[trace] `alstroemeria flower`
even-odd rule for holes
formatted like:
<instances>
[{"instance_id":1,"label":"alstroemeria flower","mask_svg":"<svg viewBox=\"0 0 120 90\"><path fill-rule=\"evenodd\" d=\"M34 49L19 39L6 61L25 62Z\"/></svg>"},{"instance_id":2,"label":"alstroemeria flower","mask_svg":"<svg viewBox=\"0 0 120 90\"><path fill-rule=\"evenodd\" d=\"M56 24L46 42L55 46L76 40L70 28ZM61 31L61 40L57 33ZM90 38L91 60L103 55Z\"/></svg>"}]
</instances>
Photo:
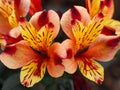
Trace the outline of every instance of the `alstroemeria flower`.
<instances>
[{"instance_id":1,"label":"alstroemeria flower","mask_svg":"<svg viewBox=\"0 0 120 90\"><path fill-rule=\"evenodd\" d=\"M64 13L61 19L61 25L63 30L68 36L71 40L68 39L68 40L63 41L62 45L66 46L66 51L70 51L68 52L70 53L66 52L70 58L68 58L68 61L71 61L72 64L70 65L73 65L71 69L70 70L68 64L64 64L64 61L66 62L66 60L64 60L63 59L63 63L65 67L65 71L69 73L74 72L75 72L77 65L76 67L77 63L79 67L82 74L87 78L97 83L101 83L104 79L104 68L97 62L94 60L105 61L111 60L119 49L120 43L119 44L120 36L107 36L103 34L100 34L103 28L105 21L105 19L103 19L103 15L101 14L96 15L92 20L91 20L89 15L86 9L82 7L78 6L74 6L74 7L70 9Z\"/></svg>"},{"instance_id":2,"label":"alstroemeria flower","mask_svg":"<svg viewBox=\"0 0 120 90\"><path fill-rule=\"evenodd\" d=\"M42 10L42 0L29 0L31 1L30 6L29 15L32 16L33 14Z\"/></svg>"},{"instance_id":3,"label":"alstroemeria flower","mask_svg":"<svg viewBox=\"0 0 120 90\"><path fill-rule=\"evenodd\" d=\"M22 67L20 75L20 80L23 85L29 87L33 86L33 85L41 80L42 80L43 77L45 73L46 67L47 69L49 74L53 77L59 77L63 75L65 69L62 63L62 59L66 57L67 54L63 54L66 53L66 52L60 43L53 43L53 41L56 37L58 34L60 26L59 15L58 17L57 13L52 10L48 10L50 11L43 11L35 13L30 20L30 22L26 22L21 23L20 28L22 36L24 39L24 40L12 45L7 46L4 51L0 56L1 61L8 67L11 68L15 69L16 68Z\"/></svg>"},{"instance_id":4,"label":"alstroemeria flower","mask_svg":"<svg viewBox=\"0 0 120 90\"><path fill-rule=\"evenodd\" d=\"M111 31L118 35L120 35L120 22L116 20L112 19L111 19L113 15L114 11L114 1L112 0L86 0L86 6L91 18L92 18L97 14L101 12L105 15L104 16L108 18L104 27L104 30L108 32L112 32Z\"/></svg>"},{"instance_id":5,"label":"alstroemeria flower","mask_svg":"<svg viewBox=\"0 0 120 90\"><path fill-rule=\"evenodd\" d=\"M0 41L1 46L6 46L4 45L9 44L15 42L17 40L19 40L20 32L18 26L19 21L21 17L25 17L28 12L30 4L30 1L28 0L0 0L0 29L1 39L1 43Z\"/></svg>"}]
</instances>

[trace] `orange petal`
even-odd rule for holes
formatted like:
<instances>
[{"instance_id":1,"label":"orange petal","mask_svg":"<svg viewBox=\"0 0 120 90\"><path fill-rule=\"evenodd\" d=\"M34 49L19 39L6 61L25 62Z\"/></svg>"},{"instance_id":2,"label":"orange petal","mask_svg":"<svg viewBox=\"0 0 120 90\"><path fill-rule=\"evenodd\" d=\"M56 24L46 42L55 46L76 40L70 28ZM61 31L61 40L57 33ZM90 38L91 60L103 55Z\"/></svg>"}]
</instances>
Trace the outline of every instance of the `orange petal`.
<instances>
[{"instance_id":1,"label":"orange petal","mask_svg":"<svg viewBox=\"0 0 120 90\"><path fill-rule=\"evenodd\" d=\"M61 63L62 59L57 56L53 57L55 58L51 58L48 62L47 60L47 68L48 72L51 76L56 78L61 77L64 73L65 68L64 67Z\"/></svg>"},{"instance_id":2,"label":"orange petal","mask_svg":"<svg viewBox=\"0 0 120 90\"><path fill-rule=\"evenodd\" d=\"M88 48L87 52L84 53L85 56L89 58L92 58L96 60L103 61L107 61L111 60L119 49L120 45L119 40L120 42L120 36L110 36L102 35L103 34L99 35L99 36L93 44L92 42L92 45Z\"/></svg>"},{"instance_id":3,"label":"orange petal","mask_svg":"<svg viewBox=\"0 0 120 90\"><path fill-rule=\"evenodd\" d=\"M18 22L14 11L12 13L8 18L9 23L11 26L13 28L18 26Z\"/></svg>"},{"instance_id":4,"label":"orange petal","mask_svg":"<svg viewBox=\"0 0 120 90\"><path fill-rule=\"evenodd\" d=\"M0 13L0 34L6 34L4 35L8 34L9 30L10 32L11 27L9 23L7 18L6 18L2 15Z\"/></svg>"},{"instance_id":5,"label":"orange petal","mask_svg":"<svg viewBox=\"0 0 120 90\"><path fill-rule=\"evenodd\" d=\"M1 0L0 3L0 13L5 17L9 17L12 13L13 12L12 3L9 2L9 0Z\"/></svg>"},{"instance_id":6,"label":"orange petal","mask_svg":"<svg viewBox=\"0 0 120 90\"><path fill-rule=\"evenodd\" d=\"M84 7L78 6L74 6L74 7L70 9L64 13L61 19L61 24L62 28L66 35L68 35L69 38L74 39L74 36L72 30L72 25L73 25L75 20L81 21L84 25L87 25L89 22L90 21L90 17L87 11Z\"/></svg>"},{"instance_id":7,"label":"orange petal","mask_svg":"<svg viewBox=\"0 0 120 90\"><path fill-rule=\"evenodd\" d=\"M3 64L9 68L10 68L14 69L19 68L24 65L32 61L36 60L36 59L38 56L38 54L37 54L30 48L26 42L22 41L18 42L18 43L6 46L4 51L0 54L0 59Z\"/></svg>"},{"instance_id":8,"label":"orange petal","mask_svg":"<svg viewBox=\"0 0 120 90\"><path fill-rule=\"evenodd\" d=\"M64 47L65 52L66 50L67 57L66 58L62 60L62 64L64 65L65 69L65 71L71 74L75 72L77 69L77 63L74 58L75 50L74 51L75 47L74 42L72 42L72 41L68 39L64 41L63 40L62 47Z\"/></svg>"},{"instance_id":9,"label":"orange petal","mask_svg":"<svg viewBox=\"0 0 120 90\"><path fill-rule=\"evenodd\" d=\"M66 51L63 46L62 47L60 43L55 43L53 44L52 44L48 50L48 53L47 51L49 58L50 56L50 60L47 61L47 67L49 74L53 77L59 77L63 75L65 69L63 65L62 64L63 57L64 58L68 57L67 56Z\"/></svg>"},{"instance_id":10,"label":"orange petal","mask_svg":"<svg viewBox=\"0 0 120 90\"><path fill-rule=\"evenodd\" d=\"M63 66L64 64L65 70L66 72L70 74L72 74L76 72L78 64L77 63L74 58L73 56L72 58L68 59L63 59L62 62Z\"/></svg>"},{"instance_id":11,"label":"orange petal","mask_svg":"<svg viewBox=\"0 0 120 90\"><path fill-rule=\"evenodd\" d=\"M109 17L109 18L113 18L112 17L114 13L114 1L112 0L103 0L105 1L101 1L101 5L102 13Z\"/></svg>"},{"instance_id":12,"label":"orange petal","mask_svg":"<svg viewBox=\"0 0 120 90\"><path fill-rule=\"evenodd\" d=\"M0 35L0 49L3 50L5 49L6 43L7 45L5 38L4 40L5 36L1 34Z\"/></svg>"},{"instance_id":13,"label":"orange petal","mask_svg":"<svg viewBox=\"0 0 120 90\"><path fill-rule=\"evenodd\" d=\"M14 37L12 38L16 38L19 37L21 33L20 32L19 27L14 27L16 28L11 29L9 33L9 36Z\"/></svg>"},{"instance_id":14,"label":"orange petal","mask_svg":"<svg viewBox=\"0 0 120 90\"><path fill-rule=\"evenodd\" d=\"M60 27L60 23L58 14L54 11L52 10L48 10L50 11L41 11L36 13L31 17L30 21L34 27L38 30L42 27L48 24L49 26L50 24L50 28L52 24L53 29L55 34L54 35L54 39L56 37L59 31Z\"/></svg>"},{"instance_id":15,"label":"orange petal","mask_svg":"<svg viewBox=\"0 0 120 90\"><path fill-rule=\"evenodd\" d=\"M86 5L86 6L88 13L90 13L91 7L91 0L87 0L85 1Z\"/></svg>"},{"instance_id":16,"label":"orange petal","mask_svg":"<svg viewBox=\"0 0 120 90\"><path fill-rule=\"evenodd\" d=\"M26 16L29 10L30 6L30 0L14 0L14 5L17 18L19 20L20 17L22 16L22 17Z\"/></svg>"},{"instance_id":17,"label":"orange petal","mask_svg":"<svg viewBox=\"0 0 120 90\"><path fill-rule=\"evenodd\" d=\"M36 62L32 62L29 64L28 64L23 67L22 68L20 74L20 80L23 85L27 87L31 87L35 84L39 82L41 79L42 81L42 79L44 76L46 68L46 64L44 62L40 62L38 61Z\"/></svg>"},{"instance_id":18,"label":"orange petal","mask_svg":"<svg viewBox=\"0 0 120 90\"><path fill-rule=\"evenodd\" d=\"M35 13L42 10L42 0L30 0L31 2L30 6L29 15L31 16Z\"/></svg>"},{"instance_id":19,"label":"orange petal","mask_svg":"<svg viewBox=\"0 0 120 90\"><path fill-rule=\"evenodd\" d=\"M53 44L49 47L47 51L48 55L48 56L53 57L57 55L58 56L61 58L66 58L67 56L65 48L63 46L62 47L60 43L55 43ZM52 52L52 53L51 54L51 52Z\"/></svg>"},{"instance_id":20,"label":"orange petal","mask_svg":"<svg viewBox=\"0 0 120 90\"><path fill-rule=\"evenodd\" d=\"M93 60L85 58L86 57L83 57L75 59L78 60L78 64L81 72L85 77L92 81L96 82L97 84L101 84L103 82L104 78L104 70L103 66L100 65L100 64Z\"/></svg>"}]
</instances>

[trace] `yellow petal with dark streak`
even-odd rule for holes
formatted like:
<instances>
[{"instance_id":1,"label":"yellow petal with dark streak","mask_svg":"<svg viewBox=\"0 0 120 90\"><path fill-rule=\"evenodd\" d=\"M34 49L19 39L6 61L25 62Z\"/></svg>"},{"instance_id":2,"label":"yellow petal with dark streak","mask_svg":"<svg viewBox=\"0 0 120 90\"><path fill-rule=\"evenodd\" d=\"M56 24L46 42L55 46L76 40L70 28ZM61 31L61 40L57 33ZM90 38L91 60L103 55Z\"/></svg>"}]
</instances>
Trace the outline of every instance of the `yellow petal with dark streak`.
<instances>
[{"instance_id":1,"label":"yellow petal with dark streak","mask_svg":"<svg viewBox=\"0 0 120 90\"><path fill-rule=\"evenodd\" d=\"M20 24L20 29L23 39L27 41L31 47L37 50L39 49L39 47L36 40L37 35L37 31L31 23L27 22L23 23L21 26Z\"/></svg>"},{"instance_id":2,"label":"yellow petal with dark streak","mask_svg":"<svg viewBox=\"0 0 120 90\"><path fill-rule=\"evenodd\" d=\"M44 26L38 31L37 36L37 40L39 47L39 51L43 50L47 50L48 48L51 44L53 40L54 33L52 28L50 28L46 25Z\"/></svg>"},{"instance_id":3,"label":"yellow petal with dark streak","mask_svg":"<svg viewBox=\"0 0 120 90\"><path fill-rule=\"evenodd\" d=\"M102 65L101 65L97 62L91 59L89 59L82 57L84 58L80 58L78 62L79 67L82 74L87 78L92 81L96 82L97 84L101 84L103 82L104 78L104 69Z\"/></svg>"},{"instance_id":4,"label":"yellow petal with dark streak","mask_svg":"<svg viewBox=\"0 0 120 90\"><path fill-rule=\"evenodd\" d=\"M42 62L43 63L33 62L29 64L23 67L22 67L20 75L20 80L23 85L27 87L31 87L35 84L41 80L42 80L42 79L44 76L46 68L46 63Z\"/></svg>"},{"instance_id":5,"label":"yellow petal with dark streak","mask_svg":"<svg viewBox=\"0 0 120 90\"><path fill-rule=\"evenodd\" d=\"M89 26L84 26L83 23L82 23L79 21L78 20L72 28L73 33L76 40L76 44L77 50L81 50L87 47L93 42L95 41L97 37L101 32L102 29L104 25L104 20L102 20L96 21L94 17L93 21L92 19L89 24L87 25Z\"/></svg>"}]
</instances>

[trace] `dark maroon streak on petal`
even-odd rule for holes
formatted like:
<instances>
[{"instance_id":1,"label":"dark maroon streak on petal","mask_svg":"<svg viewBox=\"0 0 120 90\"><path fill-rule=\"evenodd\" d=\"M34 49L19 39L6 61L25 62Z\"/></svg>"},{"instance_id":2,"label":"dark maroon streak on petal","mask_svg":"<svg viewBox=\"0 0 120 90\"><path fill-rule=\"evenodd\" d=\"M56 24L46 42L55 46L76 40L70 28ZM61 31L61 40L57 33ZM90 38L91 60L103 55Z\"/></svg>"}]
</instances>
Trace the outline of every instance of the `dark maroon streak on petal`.
<instances>
[{"instance_id":1,"label":"dark maroon streak on petal","mask_svg":"<svg viewBox=\"0 0 120 90\"><path fill-rule=\"evenodd\" d=\"M110 27L104 26L104 27L101 33L109 36L110 35L117 35L115 33L115 29L114 29Z\"/></svg>"},{"instance_id":2,"label":"dark maroon streak on petal","mask_svg":"<svg viewBox=\"0 0 120 90\"><path fill-rule=\"evenodd\" d=\"M71 15L73 20L77 20L76 19L80 21L81 21L81 16L78 10L74 7L70 9L71 11Z\"/></svg>"},{"instance_id":3,"label":"dark maroon streak on petal","mask_svg":"<svg viewBox=\"0 0 120 90\"><path fill-rule=\"evenodd\" d=\"M14 0L14 5L18 7L19 7L20 3L20 0Z\"/></svg>"},{"instance_id":4,"label":"dark maroon streak on petal","mask_svg":"<svg viewBox=\"0 0 120 90\"><path fill-rule=\"evenodd\" d=\"M69 49L67 51L67 57L68 59L72 58L72 51L73 50Z\"/></svg>"},{"instance_id":5,"label":"dark maroon streak on petal","mask_svg":"<svg viewBox=\"0 0 120 90\"><path fill-rule=\"evenodd\" d=\"M16 50L17 50L16 47L17 46L13 46L9 47L6 47L4 51L3 52L11 55L15 54Z\"/></svg>"},{"instance_id":6,"label":"dark maroon streak on petal","mask_svg":"<svg viewBox=\"0 0 120 90\"><path fill-rule=\"evenodd\" d=\"M110 7L112 3L112 0L105 0L104 2L107 7Z\"/></svg>"},{"instance_id":7,"label":"dark maroon streak on petal","mask_svg":"<svg viewBox=\"0 0 120 90\"><path fill-rule=\"evenodd\" d=\"M107 45L109 46L113 46L114 47L118 45L120 41L120 35L119 37L113 38L113 39L108 41Z\"/></svg>"},{"instance_id":8,"label":"dark maroon streak on petal","mask_svg":"<svg viewBox=\"0 0 120 90\"><path fill-rule=\"evenodd\" d=\"M39 26L41 27L48 23L49 21L48 15L48 11L43 11L43 12L40 16L38 20Z\"/></svg>"}]
</instances>

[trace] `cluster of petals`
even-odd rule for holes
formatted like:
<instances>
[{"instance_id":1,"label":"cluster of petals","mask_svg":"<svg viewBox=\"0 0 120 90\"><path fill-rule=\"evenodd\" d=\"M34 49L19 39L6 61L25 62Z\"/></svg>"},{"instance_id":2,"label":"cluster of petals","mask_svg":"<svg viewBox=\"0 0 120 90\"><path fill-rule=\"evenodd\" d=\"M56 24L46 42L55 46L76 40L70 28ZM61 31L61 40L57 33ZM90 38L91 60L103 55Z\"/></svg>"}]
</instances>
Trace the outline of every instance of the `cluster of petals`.
<instances>
[{"instance_id":1,"label":"cluster of petals","mask_svg":"<svg viewBox=\"0 0 120 90\"><path fill-rule=\"evenodd\" d=\"M78 67L82 74L87 78L97 83L101 83L104 79L104 70L103 66L99 64L96 60L105 62L111 60L116 54L120 47L120 32L119 30L120 22L115 20L111 19L114 11L114 5L113 0L86 0L86 5L87 9L81 6L75 6L71 8L64 13L60 19L58 15L55 11L51 10L45 11L47 10L42 10L41 4L41 0L27 0L0 0L0 44L3 51L0 55L0 59L3 64L9 68L14 69L21 68L20 77L21 82L24 86L31 87L38 82L42 80L45 74L46 70L48 71L49 75L55 78L60 77L66 72L70 74L75 73ZM54 42L54 39L58 36L60 29L60 24L63 31L69 38L63 41L62 43L58 42ZM30 16L30 21L25 18L27 14Z\"/></svg>"}]
</instances>

